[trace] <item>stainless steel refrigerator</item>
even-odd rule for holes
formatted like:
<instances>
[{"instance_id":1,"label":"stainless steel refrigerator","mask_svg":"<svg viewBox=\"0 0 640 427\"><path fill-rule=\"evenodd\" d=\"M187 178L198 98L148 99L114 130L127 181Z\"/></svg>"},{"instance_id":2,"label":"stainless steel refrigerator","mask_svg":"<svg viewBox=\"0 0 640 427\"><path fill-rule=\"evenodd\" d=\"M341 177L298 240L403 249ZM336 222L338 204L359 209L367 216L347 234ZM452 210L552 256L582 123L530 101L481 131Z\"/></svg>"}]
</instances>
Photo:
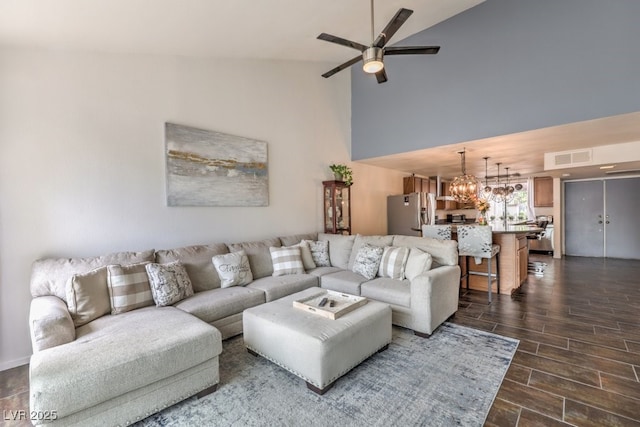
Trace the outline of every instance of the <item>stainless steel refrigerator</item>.
<instances>
[{"instance_id":1,"label":"stainless steel refrigerator","mask_svg":"<svg viewBox=\"0 0 640 427\"><path fill-rule=\"evenodd\" d=\"M423 224L435 224L435 204L436 206L435 194L431 193L413 193L409 194L388 196L387 203L387 221L388 225L387 234L393 234L415 236L421 236L421 228Z\"/></svg>"}]
</instances>

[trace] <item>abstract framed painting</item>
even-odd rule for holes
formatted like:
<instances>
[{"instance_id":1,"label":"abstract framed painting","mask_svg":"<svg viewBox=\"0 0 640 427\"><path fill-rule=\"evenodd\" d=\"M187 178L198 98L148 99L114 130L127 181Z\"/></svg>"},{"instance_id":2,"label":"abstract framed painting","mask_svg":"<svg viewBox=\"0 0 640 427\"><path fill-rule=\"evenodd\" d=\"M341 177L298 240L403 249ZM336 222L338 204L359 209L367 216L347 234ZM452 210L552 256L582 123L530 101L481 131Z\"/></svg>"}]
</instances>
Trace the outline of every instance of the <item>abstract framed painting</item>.
<instances>
[{"instance_id":1,"label":"abstract framed painting","mask_svg":"<svg viewBox=\"0 0 640 427\"><path fill-rule=\"evenodd\" d=\"M268 206L268 171L267 142L165 122L165 141L167 200L168 206Z\"/></svg>"}]
</instances>

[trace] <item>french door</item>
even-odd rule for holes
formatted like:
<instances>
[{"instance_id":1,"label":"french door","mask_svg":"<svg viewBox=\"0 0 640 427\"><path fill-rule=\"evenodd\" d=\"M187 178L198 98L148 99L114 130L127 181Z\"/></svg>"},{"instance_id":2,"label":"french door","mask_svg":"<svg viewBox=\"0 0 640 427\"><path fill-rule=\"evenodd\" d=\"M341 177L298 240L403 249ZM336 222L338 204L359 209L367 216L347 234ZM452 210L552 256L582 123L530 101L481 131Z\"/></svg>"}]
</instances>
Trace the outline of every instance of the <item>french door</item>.
<instances>
[{"instance_id":1,"label":"french door","mask_svg":"<svg viewBox=\"0 0 640 427\"><path fill-rule=\"evenodd\" d=\"M565 182L565 252L568 255L640 259L640 224L634 218L636 213L640 211L640 178L625 178L600 180Z\"/></svg>"}]
</instances>

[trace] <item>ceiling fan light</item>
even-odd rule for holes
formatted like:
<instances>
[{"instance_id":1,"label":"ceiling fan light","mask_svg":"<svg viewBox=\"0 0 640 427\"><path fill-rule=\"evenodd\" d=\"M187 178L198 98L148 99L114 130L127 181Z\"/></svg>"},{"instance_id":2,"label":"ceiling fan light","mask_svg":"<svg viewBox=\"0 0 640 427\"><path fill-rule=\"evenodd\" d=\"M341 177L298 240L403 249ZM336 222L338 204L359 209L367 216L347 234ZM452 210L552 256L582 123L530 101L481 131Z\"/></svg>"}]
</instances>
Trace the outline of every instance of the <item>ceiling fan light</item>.
<instances>
[{"instance_id":1,"label":"ceiling fan light","mask_svg":"<svg viewBox=\"0 0 640 427\"><path fill-rule=\"evenodd\" d=\"M374 74L380 71L385 67L382 61L383 55L383 49L376 47L370 47L363 52L363 70L367 73Z\"/></svg>"}]
</instances>

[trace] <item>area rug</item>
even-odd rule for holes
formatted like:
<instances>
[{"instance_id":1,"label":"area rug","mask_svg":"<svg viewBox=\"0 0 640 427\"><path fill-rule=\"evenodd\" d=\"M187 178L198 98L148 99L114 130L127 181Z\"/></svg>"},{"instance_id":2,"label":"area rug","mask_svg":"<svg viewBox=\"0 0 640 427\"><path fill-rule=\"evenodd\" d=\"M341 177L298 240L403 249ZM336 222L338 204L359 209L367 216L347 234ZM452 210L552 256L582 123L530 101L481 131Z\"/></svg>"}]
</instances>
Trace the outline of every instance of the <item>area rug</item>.
<instances>
[{"instance_id":1,"label":"area rug","mask_svg":"<svg viewBox=\"0 0 640 427\"><path fill-rule=\"evenodd\" d=\"M304 381L263 358L248 355L241 336L224 341L220 364L221 380L217 391L201 399L190 398L141 421L138 426L386 426L394 425L455 426L482 426L518 345L517 340L449 323L443 323L429 339L419 338L407 329L393 327L393 342L387 350L374 355L337 381L332 389L320 396L307 389Z\"/></svg>"}]
</instances>

